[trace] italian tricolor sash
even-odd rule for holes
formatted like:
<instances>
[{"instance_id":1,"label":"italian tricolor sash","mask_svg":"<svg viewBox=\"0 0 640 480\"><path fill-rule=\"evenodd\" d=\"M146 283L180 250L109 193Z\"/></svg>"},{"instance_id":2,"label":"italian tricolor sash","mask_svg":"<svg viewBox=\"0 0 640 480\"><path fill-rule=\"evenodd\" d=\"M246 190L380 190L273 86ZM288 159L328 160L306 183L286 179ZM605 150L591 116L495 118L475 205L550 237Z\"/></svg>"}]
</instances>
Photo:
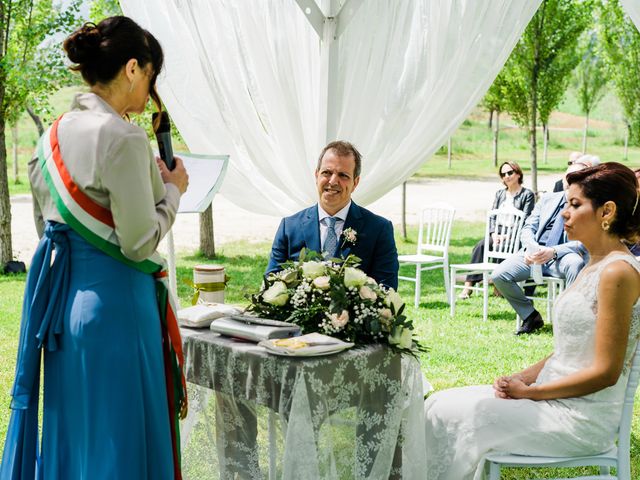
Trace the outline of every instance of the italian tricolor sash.
<instances>
[{"instance_id":1,"label":"italian tricolor sash","mask_svg":"<svg viewBox=\"0 0 640 480\"><path fill-rule=\"evenodd\" d=\"M187 407L187 398L186 385L183 368L184 361L181 338L176 317L176 303L168 286L168 278L165 261L157 252L147 259L140 262L133 261L124 256L120 248L111 212L90 198L75 184L62 159L57 136L58 125L62 117L59 117L40 139L37 149L41 171L57 208L65 222L88 243L115 259L140 271L153 275L156 281L156 292L162 326L164 366L173 446L175 478L180 480L180 454L179 419L186 417Z\"/></svg>"}]
</instances>

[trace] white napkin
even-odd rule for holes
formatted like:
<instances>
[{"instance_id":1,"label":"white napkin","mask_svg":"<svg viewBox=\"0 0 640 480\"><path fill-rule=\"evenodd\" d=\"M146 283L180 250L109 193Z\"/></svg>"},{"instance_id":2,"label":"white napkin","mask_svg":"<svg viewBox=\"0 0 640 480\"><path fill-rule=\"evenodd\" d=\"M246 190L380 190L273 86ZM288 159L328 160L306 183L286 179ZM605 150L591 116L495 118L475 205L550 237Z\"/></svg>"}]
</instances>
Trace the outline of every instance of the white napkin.
<instances>
[{"instance_id":1,"label":"white napkin","mask_svg":"<svg viewBox=\"0 0 640 480\"><path fill-rule=\"evenodd\" d=\"M222 317L241 313L241 309L232 305L217 303L205 303L199 304L179 310L177 314L178 318L179 324L183 326L199 328L208 328L213 320Z\"/></svg>"}]
</instances>

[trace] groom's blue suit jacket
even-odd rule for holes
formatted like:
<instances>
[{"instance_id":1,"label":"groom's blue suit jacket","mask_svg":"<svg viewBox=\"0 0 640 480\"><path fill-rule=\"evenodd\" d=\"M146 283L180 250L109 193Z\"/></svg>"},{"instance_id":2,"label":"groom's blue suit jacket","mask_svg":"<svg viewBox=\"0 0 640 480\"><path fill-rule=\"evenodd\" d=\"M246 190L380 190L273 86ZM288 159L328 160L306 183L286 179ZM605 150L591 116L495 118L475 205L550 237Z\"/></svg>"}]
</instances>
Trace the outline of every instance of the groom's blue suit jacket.
<instances>
[{"instance_id":1,"label":"groom's blue suit jacket","mask_svg":"<svg viewBox=\"0 0 640 480\"><path fill-rule=\"evenodd\" d=\"M339 250L337 256L346 258L347 254L353 254L361 259L360 268L370 276L380 283L397 290L398 280L398 260L392 225L390 221L369 211L352 202L345 222L344 229L351 228L356 231L357 238L355 244L346 243L341 235L339 242ZM314 205L282 220L274 239L270 258L266 273L281 270L281 264L288 260L297 260L300 252L303 247L320 253L321 246L318 213L318 206Z\"/></svg>"}]
</instances>

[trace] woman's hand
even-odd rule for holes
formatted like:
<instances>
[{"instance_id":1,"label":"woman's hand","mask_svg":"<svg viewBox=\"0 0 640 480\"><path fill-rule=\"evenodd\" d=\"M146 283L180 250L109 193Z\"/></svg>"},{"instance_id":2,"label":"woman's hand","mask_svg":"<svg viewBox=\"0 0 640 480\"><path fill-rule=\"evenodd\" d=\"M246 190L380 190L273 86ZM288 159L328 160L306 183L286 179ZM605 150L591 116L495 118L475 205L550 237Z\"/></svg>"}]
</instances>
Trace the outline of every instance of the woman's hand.
<instances>
[{"instance_id":1,"label":"woman's hand","mask_svg":"<svg viewBox=\"0 0 640 480\"><path fill-rule=\"evenodd\" d=\"M532 398L533 392L533 388L525 383L521 377L517 376L513 376L507 380L506 385L503 389L503 393L507 396L504 398L517 399Z\"/></svg>"},{"instance_id":2,"label":"woman's hand","mask_svg":"<svg viewBox=\"0 0 640 480\"><path fill-rule=\"evenodd\" d=\"M517 373L510 376L502 376L495 379L493 386L497 398L509 399L520 398L529 398L522 395L528 391L529 387L521 373Z\"/></svg>"},{"instance_id":3,"label":"woman's hand","mask_svg":"<svg viewBox=\"0 0 640 480\"><path fill-rule=\"evenodd\" d=\"M173 170L169 170L164 162L160 157L156 157L156 161L160 170L161 176L165 184L166 183L173 183L178 189L182 195L186 190L188 185L188 176L182 160L178 157L174 157L175 166Z\"/></svg>"}]
</instances>

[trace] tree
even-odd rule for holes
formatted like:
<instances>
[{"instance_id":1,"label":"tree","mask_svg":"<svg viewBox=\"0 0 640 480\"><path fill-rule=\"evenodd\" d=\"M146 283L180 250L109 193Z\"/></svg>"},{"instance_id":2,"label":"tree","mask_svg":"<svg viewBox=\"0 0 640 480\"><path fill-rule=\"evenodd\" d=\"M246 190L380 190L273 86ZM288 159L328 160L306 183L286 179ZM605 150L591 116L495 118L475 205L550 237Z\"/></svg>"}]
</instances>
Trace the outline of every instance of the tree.
<instances>
[{"instance_id":1,"label":"tree","mask_svg":"<svg viewBox=\"0 0 640 480\"><path fill-rule=\"evenodd\" d=\"M615 86L616 92L623 109L625 122L628 128L629 139L632 144L640 144L640 83L638 79L640 75L640 33L623 11L616 1L611 0L602 4L601 9L601 23L600 38L607 71Z\"/></svg>"},{"instance_id":2,"label":"tree","mask_svg":"<svg viewBox=\"0 0 640 480\"><path fill-rule=\"evenodd\" d=\"M590 113L600 101L606 92L604 88L609 81L605 67L605 63L602 57L597 50L598 44L597 39L597 35L595 31L590 31L581 38L581 59L574 73L574 84L577 94L578 101L581 109L585 116L585 122L583 135L582 152L586 154L587 144L587 138L589 123L589 117Z\"/></svg>"},{"instance_id":3,"label":"tree","mask_svg":"<svg viewBox=\"0 0 640 480\"><path fill-rule=\"evenodd\" d=\"M549 130L548 126L551 113L556 109L561 102L565 94L571 79L571 74L578 64L580 60L580 56L577 48L565 48L557 53L557 57L549 66L544 76L541 76L539 82L539 105L538 109L540 122L543 127L543 138L544 142L543 155L543 163L547 164L547 155L549 135Z\"/></svg>"},{"instance_id":4,"label":"tree","mask_svg":"<svg viewBox=\"0 0 640 480\"><path fill-rule=\"evenodd\" d=\"M537 193L537 140L536 131L541 114L548 115L554 106L554 102L560 91L559 100L566 89L571 56L571 52L575 52L579 36L590 23L592 2L587 0L580 2L569 0L544 0L529 24L507 62L504 91L506 98L507 110L518 124L527 128L530 145L532 187Z\"/></svg>"},{"instance_id":5,"label":"tree","mask_svg":"<svg viewBox=\"0 0 640 480\"><path fill-rule=\"evenodd\" d=\"M45 40L52 35L63 33L76 24L80 0L74 0L65 6L53 6L52 0L0 0L0 265L4 265L13 258L11 236L11 218L7 166L6 125L15 122L28 105L34 108L45 108L46 102L41 101L51 92L58 89L60 76L65 69L60 51L44 44Z\"/></svg>"},{"instance_id":6,"label":"tree","mask_svg":"<svg viewBox=\"0 0 640 480\"><path fill-rule=\"evenodd\" d=\"M498 154L499 132L499 121L501 112L505 110L506 106L504 91L506 79L506 74L504 68L494 81L482 100L482 106L490 112L489 128L491 128L493 115L495 112L495 123L493 123L493 159L494 167L498 167Z\"/></svg>"}]
</instances>

